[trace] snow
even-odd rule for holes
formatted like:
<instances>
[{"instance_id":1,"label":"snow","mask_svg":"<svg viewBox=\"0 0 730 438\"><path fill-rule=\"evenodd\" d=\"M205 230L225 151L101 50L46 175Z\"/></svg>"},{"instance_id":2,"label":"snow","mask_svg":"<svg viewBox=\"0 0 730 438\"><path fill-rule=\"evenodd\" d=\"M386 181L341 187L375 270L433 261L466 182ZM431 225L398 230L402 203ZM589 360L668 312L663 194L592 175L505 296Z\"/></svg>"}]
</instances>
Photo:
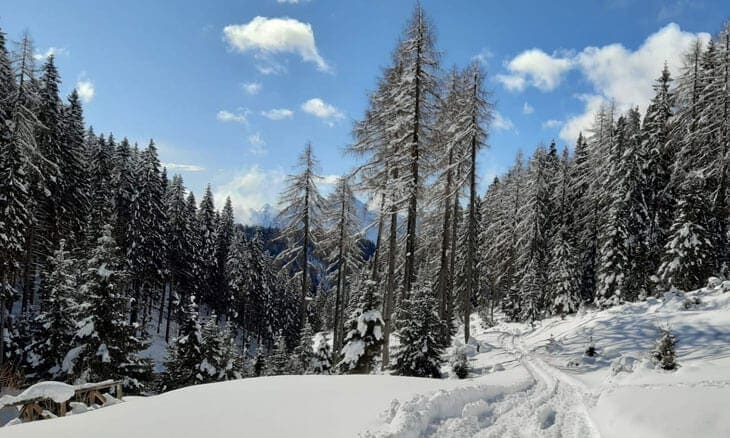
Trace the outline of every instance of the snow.
<instances>
[{"instance_id":1,"label":"snow","mask_svg":"<svg viewBox=\"0 0 730 438\"><path fill-rule=\"evenodd\" d=\"M7 427L0 432L3 438L39 438L43 437L74 438L81 436L102 436L109 438L168 436L198 438L205 436L228 437L250 436L260 438L294 436L302 438L319 438L323 436L352 437L380 423L380 415L394 399L406 401L422 392L453 388L459 385L458 381L385 376L328 376L308 375L254 378L189 387L152 397L137 398L132 402L119 404L83 414Z\"/></svg>"},{"instance_id":2,"label":"snow","mask_svg":"<svg viewBox=\"0 0 730 438\"><path fill-rule=\"evenodd\" d=\"M470 323L473 338L463 345L463 331L457 333L453 348L465 349L472 378L421 379L380 375L323 376L319 375L263 377L196 386L63 418L8 427L2 431L3 438L74 437L81 435L102 435L108 438L135 436L221 437L246 435L260 437L296 436L305 438L326 436L407 437L431 436L440 438L521 436L606 437L730 437L730 418L726 412L730 400L730 293L725 293L722 281L713 281L708 288L686 293L673 290L659 297L602 310L585 310L565 318L549 318L533 325L503 322L485 330L475 314ZM677 338L677 371L659 369L649 356L662 329L668 327ZM590 358L583 353L592 343L599 354Z\"/></svg>"},{"instance_id":3,"label":"snow","mask_svg":"<svg viewBox=\"0 0 730 438\"><path fill-rule=\"evenodd\" d=\"M77 360L79 356L83 351L86 347L86 345L80 345L73 348L68 352L64 358L62 365L62 371L66 373L71 372L74 368Z\"/></svg>"},{"instance_id":4,"label":"snow","mask_svg":"<svg viewBox=\"0 0 730 438\"><path fill-rule=\"evenodd\" d=\"M0 406L16 403L20 403L41 397L50 399L58 403L64 402L75 396L75 387L61 382L48 381L46 382L40 382L28 388L16 396L6 395L0 398Z\"/></svg>"},{"instance_id":5,"label":"snow","mask_svg":"<svg viewBox=\"0 0 730 438\"><path fill-rule=\"evenodd\" d=\"M348 363L356 363L365 351L365 343L361 339L357 339L347 343L342 349L343 358L341 362Z\"/></svg>"}]
</instances>

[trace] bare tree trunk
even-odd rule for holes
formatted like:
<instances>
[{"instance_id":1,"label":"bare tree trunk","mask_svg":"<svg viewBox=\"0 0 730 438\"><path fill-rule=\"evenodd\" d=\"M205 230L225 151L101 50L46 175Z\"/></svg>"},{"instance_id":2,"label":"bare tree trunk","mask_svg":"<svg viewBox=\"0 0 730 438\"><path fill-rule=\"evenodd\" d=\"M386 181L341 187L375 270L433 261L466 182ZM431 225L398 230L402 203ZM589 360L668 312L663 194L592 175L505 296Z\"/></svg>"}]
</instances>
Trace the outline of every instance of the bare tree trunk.
<instances>
[{"instance_id":1,"label":"bare tree trunk","mask_svg":"<svg viewBox=\"0 0 730 438\"><path fill-rule=\"evenodd\" d=\"M333 362L339 362L339 353L342 346L344 336L343 335L344 328L343 319L343 309L344 305L343 301L346 263L344 251L345 229L345 225L344 221L346 204L346 198L343 193L341 208L340 212L341 216L341 220L339 237L338 260L338 267L336 293L334 321L333 352Z\"/></svg>"},{"instance_id":2,"label":"bare tree trunk","mask_svg":"<svg viewBox=\"0 0 730 438\"><path fill-rule=\"evenodd\" d=\"M305 326L307 315L307 294L308 272L309 267L308 265L309 253L310 222L309 213L310 209L309 202L309 188L308 185L305 194L305 200L304 229L304 233L302 257L302 270L301 311L301 327Z\"/></svg>"},{"instance_id":3,"label":"bare tree trunk","mask_svg":"<svg viewBox=\"0 0 730 438\"><path fill-rule=\"evenodd\" d=\"M168 294L167 315L166 327L165 334L165 339L168 343L170 339L170 326L172 317L172 313L173 301L174 292L172 288L172 282L170 282L170 289Z\"/></svg>"},{"instance_id":4,"label":"bare tree trunk","mask_svg":"<svg viewBox=\"0 0 730 438\"><path fill-rule=\"evenodd\" d=\"M446 320L447 306L447 281L449 274L449 254L451 243L450 237L451 213L451 198L455 195L452 195L452 172L451 167L453 159L453 150L450 150L449 155L447 178L446 185L444 189L444 217L442 233L442 239L440 259L440 265L437 284L437 295L439 299L439 316L442 320Z\"/></svg>"},{"instance_id":5,"label":"bare tree trunk","mask_svg":"<svg viewBox=\"0 0 730 438\"><path fill-rule=\"evenodd\" d=\"M5 290L7 282L7 275L3 273L2 283L0 286L4 289L0 291L0 367L2 367L5 358L4 354L5 354L4 348L5 344L5 311L6 313L5 304Z\"/></svg>"},{"instance_id":6,"label":"bare tree trunk","mask_svg":"<svg viewBox=\"0 0 730 438\"><path fill-rule=\"evenodd\" d=\"M389 362L389 347L390 335L392 330L393 320L392 316L395 290L395 266L397 222L397 214L395 206L391 206L391 218L389 240L388 263L388 268L386 280L386 287L383 299L383 319L384 323L383 338L382 366L383 370L387 369Z\"/></svg>"},{"instance_id":7,"label":"bare tree trunk","mask_svg":"<svg viewBox=\"0 0 730 438\"><path fill-rule=\"evenodd\" d=\"M466 264L466 283L463 294L462 300L462 306L464 322L464 335L465 343L467 343L470 337L470 327L471 299L474 294L476 289L475 278L475 268L474 263L476 255L476 232L477 228L475 211L476 207L476 137L473 135L471 143L470 187L469 206L466 243L467 247Z\"/></svg>"},{"instance_id":8,"label":"bare tree trunk","mask_svg":"<svg viewBox=\"0 0 730 438\"><path fill-rule=\"evenodd\" d=\"M423 35L419 33L419 40L417 44L414 86L414 123L412 136L411 155L411 190L408 208L407 219L407 228L403 286L403 295L402 299L408 299L415 277L416 229L417 224L416 220L417 212L419 177L419 143L421 108L422 99L421 92L422 57L423 43ZM424 28L419 25L419 29Z\"/></svg>"}]
</instances>

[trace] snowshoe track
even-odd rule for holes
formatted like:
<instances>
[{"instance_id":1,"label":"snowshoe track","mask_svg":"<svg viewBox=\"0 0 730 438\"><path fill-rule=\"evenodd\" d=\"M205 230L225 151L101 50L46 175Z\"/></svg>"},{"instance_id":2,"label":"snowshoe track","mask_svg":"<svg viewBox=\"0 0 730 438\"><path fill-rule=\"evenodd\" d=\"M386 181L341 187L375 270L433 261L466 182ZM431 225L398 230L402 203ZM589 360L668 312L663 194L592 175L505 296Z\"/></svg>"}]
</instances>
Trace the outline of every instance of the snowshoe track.
<instances>
[{"instance_id":1,"label":"snowshoe track","mask_svg":"<svg viewBox=\"0 0 730 438\"><path fill-rule=\"evenodd\" d=\"M589 416L586 404L591 402L590 393L580 384L560 371L551 367L540 358L526 350L514 333L501 332L498 339L499 347L515 356L532 377L523 387L499 388L492 385L438 392L433 395L423 395L401 405L393 405L387 419L388 429L377 432L370 432L364 436L372 437L416 438L421 437L446 438L467 437L574 437L587 438L600 436Z\"/></svg>"}]
</instances>

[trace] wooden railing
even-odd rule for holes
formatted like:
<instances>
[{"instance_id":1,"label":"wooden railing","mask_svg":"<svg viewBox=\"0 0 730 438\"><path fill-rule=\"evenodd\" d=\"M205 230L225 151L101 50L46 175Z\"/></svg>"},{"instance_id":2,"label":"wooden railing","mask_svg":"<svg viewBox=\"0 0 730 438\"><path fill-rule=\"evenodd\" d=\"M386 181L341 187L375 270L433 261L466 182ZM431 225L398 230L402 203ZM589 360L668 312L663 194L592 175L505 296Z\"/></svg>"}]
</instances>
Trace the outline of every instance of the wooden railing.
<instances>
[{"instance_id":1,"label":"wooden railing","mask_svg":"<svg viewBox=\"0 0 730 438\"><path fill-rule=\"evenodd\" d=\"M69 400L59 403L48 397L39 397L17 401L5 404L1 407L20 407L19 418L24 422L28 422L55 416L62 417L67 414L69 401L74 401L83 403L90 407L95 404L102 406L108 402L104 395L105 389L108 392L114 391L116 399L121 400L123 396L121 381L107 381L105 382L77 385L74 396ZM47 412L53 414L48 416Z\"/></svg>"}]
</instances>

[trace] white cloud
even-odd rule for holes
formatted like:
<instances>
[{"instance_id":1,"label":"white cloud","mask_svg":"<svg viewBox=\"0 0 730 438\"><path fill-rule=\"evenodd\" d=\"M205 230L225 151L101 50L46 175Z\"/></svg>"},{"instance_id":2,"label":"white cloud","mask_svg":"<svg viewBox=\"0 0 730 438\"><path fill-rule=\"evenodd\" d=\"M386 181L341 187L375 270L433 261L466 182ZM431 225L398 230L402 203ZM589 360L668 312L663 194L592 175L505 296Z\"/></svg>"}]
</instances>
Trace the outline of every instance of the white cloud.
<instances>
[{"instance_id":1,"label":"white cloud","mask_svg":"<svg viewBox=\"0 0 730 438\"><path fill-rule=\"evenodd\" d=\"M344 114L334 106L325 102L319 98L313 98L303 103L301 107L303 111L326 121L331 126L335 120L338 120L344 118Z\"/></svg>"},{"instance_id":2,"label":"white cloud","mask_svg":"<svg viewBox=\"0 0 730 438\"><path fill-rule=\"evenodd\" d=\"M293 111L289 109L283 108L279 108L277 109L273 109L261 112L262 115L267 118L273 120L280 120L293 117Z\"/></svg>"},{"instance_id":3,"label":"white cloud","mask_svg":"<svg viewBox=\"0 0 730 438\"><path fill-rule=\"evenodd\" d=\"M653 96L652 84L659 75L665 61L671 72L677 74L681 68L683 54L698 38L704 42L709 40L710 34L685 32L676 23L670 23L649 36L638 49L632 51L619 44L612 44L601 47L587 47L576 56L576 61L583 74L593 86L595 95L581 98L585 103L585 113L569 118L561 131L561 138L570 142L574 142L579 132L587 129L593 120L593 114L600 106L601 102L613 101L617 110L622 112L633 106L638 106L642 112Z\"/></svg>"},{"instance_id":4,"label":"white cloud","mask_svg":"<svg viewBox=\"0 0 730 438\"><path fill-rule=\"evenodd\" d=\"M201 172L206 170L205 167L197 165L190 164L186 164L174 163L161 163L161 165L169 170L176 170L190 172Z\"/></svg>"},{"instance_id":5,"label":"white cloud","mask_svg":"<svg viewBox=\"0 0 730 438\"><path fill-rule=\"evenodd\" d=\"M583 73L599 93L608 98L615 100L617 107L622 110L634 105L645 106L654 94L651 86L658 76L665 61L672 72L677 72L681 66L683 53L700 37L705 40L709 39L709 34L695 34L682 31L677 24L671 23L649 36L636 51L632 51L619 44L613 44L601 47L587 47L575 58Z\"/></svg>"},{"instance_id":6,"label":"white cloud","mask_svg":"<svg viewBox=\"0 0 730 438\"><path fill-rule=\"evenodd\" d=\"M636 50L629 49L618 43L597 47L587 47L578 52L566 52L549 55L539 49L531 49L520 54L506 64L508 74L497 75L497 79L509 90L522 92L528 85L544 91L551 91L560 84L568 71L577 69L593 89L587 94L576 96L584 102L584 112L567 119L561 130L561 138L570 143L575 141L579 132L589 127L593 119L593 113L604 102L613 101L618 112L622 112L633 106L638 106L642 112L653 95L652 85L665 62L675 75L681 66L683 53L699 38L704 42L710 39L710 34L685 32L676 23L670 23L649 36Z\"/></svg>"},{"instance_id":7,"label":"white cloud","mask_svg":"<svg viewBox=\"0 0 730 438\"><path fill-rule=\"evenodd\" d=\"M248 150L254 155L264 155L268 152L266 148L266 143L259 132L257 132L248 137L248 141L252 147Z\"/></svg>"},{"instance_id":8,"label":"white cloud","mask_svg":"<svg viewBox=\"0 0 730 438\"><path fill-rule=\"evenodd\" d=\"M214 196L217 205L222 205L226 197L230 197L233 205L236 219L244 223L249 223L253 213L260 210L267 204L274 206L278 205L278 197L284 186L286 174L282 169L261 169L257 164L237 171L228 182L218 186L214 189Z\"/></svg>"},{"instance_id":9,"label":"white cloud","mask_svg":"<svg viewBox=\"0 0 730 438\"><path fill-rule=\"evenodd\" d=\"M225 123L234 123L247 124L248 122L247 118L249 111L245 109L239 109L235 112L231 112L226 110L221 110L217 113L216 117L218 121Z\"/></svg>"},{"instance_id":10,"label":"white cloud","mask_svg":"<svg viewBox=\"0 0 730 438\"><path fill-rule=\"evenodd\" d=\"M550 119L542 123L542 128L555 128L561 126L563 122L559 120L554 119Z\"/></svg>"},{"instance_id":11,"label":"white cloud","mask_svg":"<svg viewBox=\"0 0 730 438\"><path fill-rule=\"evenodd\" d=\"M508 118L503 117L500 112L494 111L493 115L492 126L495 130L505 130L507 131L514 130L514 125L512 121Z\"/></svg>"},{"instance_id":12,"label":"white cloud","mask_svg":"<svg viewBox=\"0 0 730 438\"><path fill-rule=\"evenodd\" d=\"M266 56L279 53L297 53L303 61L315 63L319 71L330 71L330 67L320 55L316 46L312 25L290 18L271 18L256 16L249 23L229 25L223 28L224 39L232 49L242 53L251 51Z\"/></svg>"},{"instance_id":13,"label":"white cloud","mask_svg":"<svg viewBox=\"0 0 730 438\"><path fill-rule=\"evenodd\" d=\"M594 120L594 116L606 102L605 97L598 95L579 95L578 98L584 102L585 109L583 113L569 118L563 125L559 134L560 138L572 145L577 139L579 133L587 130L591 125Z\"/></svg>"},{"instance_id":14,"label":"white cloud","mask_svg":"<svg viewBox=\"0 0 730 438\"><path fill-rule=\"evenodd\" d=\"M95 96L95 89L94 85L92 81L88 79L80 79L76 84L75 88L81 100L85 103L89 103Z\"/></svg>"},{"instance_id":15,"label":"white cloud","mask_svg":"<svg viewBox=\"0 0 730 438\"><path fill-rule=\"evenodd\" d=\"M534 107L531 106L528 102L524 102L522 112L524 113L522 114L528 115L534 113Z\"/></svg>"},{"instance_id":16,"label":"white cloud","mask_svg":"<svg viewBox=\"0 0 730 438\"><path fill-rule=\"evenodd\" d=\"M69 55L69 51L65 48L54 47L50 47L44 52L36 52L33 56L33 58L39 61L46 60L49 56L53 55L56 57L62 55L66 56Z\"/></svg>"},{"instance_id":17,"label":"white cloud","mask_svg":"<svg viewBox=\"0 0 730 438\"><path fill-rule=\"evenodd\" d=\"M521 53L505 65L510 74L503 74L497 75L497 80L501 82L508 90L515 91L522 91L529 84L543 91L551 91L559 85L563 78L565 73L571 69L573 63L572 60L566 57L560 57L555 54L551 56L539 49L531 49Z\"/></svg>"},{"instance_id":18,"label":"white cloud","mask_svg":"<svg viewBox=\"0 0 730 438\"><path fill-rule=\"evenodd\" d=\"M257 82L250 82L242 84L242 87L245 92L250 95L254 95L258 94L261 90L262 88L262 84Z\"/></svg>"}]
</instances>

